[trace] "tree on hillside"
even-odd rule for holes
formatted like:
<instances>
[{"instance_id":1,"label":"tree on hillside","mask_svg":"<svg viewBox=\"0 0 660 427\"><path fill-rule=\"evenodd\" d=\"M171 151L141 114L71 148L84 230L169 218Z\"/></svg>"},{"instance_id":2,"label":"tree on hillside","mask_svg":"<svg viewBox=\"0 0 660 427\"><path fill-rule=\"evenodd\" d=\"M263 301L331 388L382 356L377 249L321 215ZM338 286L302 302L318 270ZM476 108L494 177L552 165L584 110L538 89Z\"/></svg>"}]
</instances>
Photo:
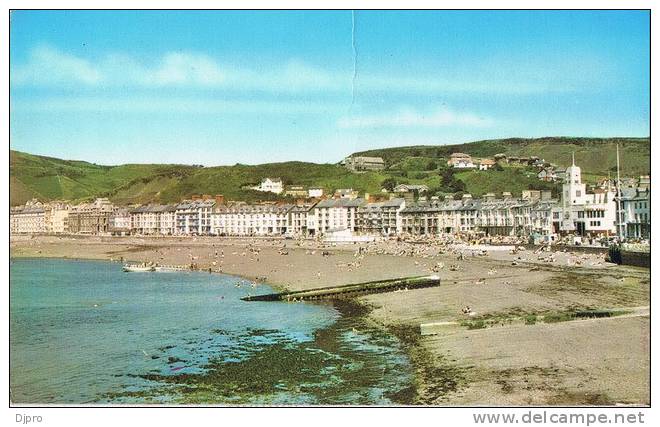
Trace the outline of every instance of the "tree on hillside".
<instances>
[{"instance_id":1,"label":"tree on hillside","mask_svg":"<svg viewBox=\"0 0 660 427\"><path fill-rule=\"evenodd\" d=\"M397 184L396 180L394 178L388 177L390 178L387 178L381 182L381 187L386 189L388 192L392 192L396 186Z\"/></svg>"},{"instance_id":2,"label":"tree on hillside","mask_svg":"<svg viewBox=\"0 0 660 427\"><path fill-rule=\"evenodd\" d=\"M442 180L443 185L449 185L454 179L453 174L453 170L448 168L448 169L443 170L441 174Z\"/></svg>"},{"instance_id":3,"label":"tree on hillside","mask_svg":"<svg viewBox=\"0 0 660 427\"><path fill-rule=\"evenodd\" d=\"M466 186L464 182L455 178L453 169L446 169L441 173L442 181L442 185L445 191L454 193L458 192L462 192L466 190Z\"/></svg>"}]
</instances>

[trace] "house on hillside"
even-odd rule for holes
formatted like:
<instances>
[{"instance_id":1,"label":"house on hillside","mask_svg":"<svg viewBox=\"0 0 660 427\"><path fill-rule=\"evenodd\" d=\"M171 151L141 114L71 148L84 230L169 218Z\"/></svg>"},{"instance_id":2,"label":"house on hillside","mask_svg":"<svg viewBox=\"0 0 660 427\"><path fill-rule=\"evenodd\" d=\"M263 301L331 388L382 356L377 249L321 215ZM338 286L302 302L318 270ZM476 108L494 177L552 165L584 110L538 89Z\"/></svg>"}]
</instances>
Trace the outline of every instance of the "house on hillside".
<instances>
[{"instance_id":1,"label":"house on hillside","mask_svg":"<svg viewBox=\"0 0 660 427\"><path fill-rule=\"evenodd\" d=\"M323 196L324 192L323 188L319 187L311 187L309 188L308 189L308 197L311 198L319 198Z\"/></svg>"},{"instance_id":2,"label":"house on hillside","mask_svg":"<svg viewBox=\"0 0 660 427\"><path fill-rule=\"evenodd\" d=\"M496 163L495 160L491 159L480 159L477 161L478 169L481 170L488 170L494 167Z\"/></svg>"},{"instance_id":3,"label":"house on hillside","mask_svg":"<svg viewBox=\"0 0 660 427\"><path fill-rule=\"evenodd\" d=\"M271 192L276 194L280 194L284 191L284 187L281 178L273 178L267 177L262 179L261 183L257 186L251 188L258 191L265 192Z\"/></svg>"},{"instance_id":4,"label":"house on hillside","mask_svg":"<svg viewBox=\"0 0 660 427\"><path fill-rule=\"evenodd\" d=\"M537 174L537 178L542 181L547 182L551 182L555 181L556 177L555 178L554 172L552 168L545 168L547 169L543 169Z\"/></svg>"},{"instance_id":5,"label":"house on hillside","mask_svg":"<svg viewBox=\"0 0 660 427\"><path fill-rule=\"evenodd\" d=\"M380 157L356 156L352 156L344 159L341 164L348 169L355 172L366 171L370 171L381 170L385 169L385 164L384 160Z\"/></svg>"},{"instance_id":6,"label":"house on hillside","mask_svg":"<svg viewBox=\"0 0 660 427\"><path fill-rule=\"evenodd\" d=\"M428 192L429 188L425 185L403 184L398 184L393 190L394 193L403 193L414 192L423 193Z\"/></svg>"},{"instance_id":7,"label":"house on hillside","mask_svg":"<svg viewBox=\"0 0 660 427\"><path fill-rule=\"evenodd\" d=\"M287 196L296 197L307 197L307 191L304 186L300 185L291 185L286 187L284 194Z\"/></svg>"},{"instance_id":8,"label":"house on hillside","mask_svg":"<svg viewBox=\"0 0 660 427\"><path fill-rule=\"evenodd\" d=\"M424 200L429 189L427 185L402 184L398 184L393 190L394 193L397 194L405 199L407 203L412 203L416 200Z\"/></svg>"},{"instance_id":9,"label":"house on hillside","mask_svg":"<svg viewBox=\"0 0 660 427\"><path fill-rule=\"evenodd\" d=\"M462 169L471 168L476 168L476 165L474 164L470 155L463 153L452 153L447 163L448 166L455 168L464 168Z\"/></svg>"},{"instance_id":10,"label":"house on hillside","mask_svg":"<svg viewBox=\"0 0 660 427\"><path fill-rule=\"evenodd\" d=\"M566 168L555 168L554 170L555 180L557 181L561 181L565 180L566 176L567 170Z\"/></svg>"},{"instance_id":11,"label":"house on hillside","mask_svg":"<svg viewBox=\"0 0 660 427\"><path fill-rule=\"evenodd\" d=\"M495 154L493 157L496 162L504 163L508 163L508 159L506 155L502 153L497 153L499 154Z\"/></svg>"},{"instance_id":12,"label":"house on hillside","mask_svg":"<svg viewBox=\"0 0 660 427\"><path fill-rule=\"evenodd\" d=\"M358 198L359 194L360 193L356 190L351 189L353 188L347 188L343 189L339 189L335 190L333 197L333 198L338 199L354 199Z\"/></svg>"}]
</instances>

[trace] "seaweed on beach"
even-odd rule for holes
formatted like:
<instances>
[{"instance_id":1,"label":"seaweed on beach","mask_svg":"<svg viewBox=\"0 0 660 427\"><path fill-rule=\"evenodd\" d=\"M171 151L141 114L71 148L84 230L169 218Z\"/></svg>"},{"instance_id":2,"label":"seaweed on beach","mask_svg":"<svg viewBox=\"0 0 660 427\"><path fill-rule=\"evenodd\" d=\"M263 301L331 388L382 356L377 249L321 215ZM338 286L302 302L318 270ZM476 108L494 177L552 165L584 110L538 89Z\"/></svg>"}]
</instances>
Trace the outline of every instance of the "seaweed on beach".
<instances>
[{"instance_id":1,"label":"seaweed on beach","mask_svg":"<svg viewBox=\"0 0 660 427\"><path fill-rule=\"evenodd\" d=\"M401 393L398 397L406 399L408 404L418 404L425 405L441 403L446 400L450 394L458 392L467 383L467 374L471 367L460 366L441 356L436 356L423 346L421 335L417 327L410 325L393 325L388 328L403 344L406 348L416 369L416 375L414 389L406 390L405 394Z\"/></svg>"},{"instance_id":2,"label":"seaweed on beach","mask_svg":"<svg viewBox=\"0 0 660 427\"><path fill-rule=\"evenodd\" d=\"M313 341L302 342L289 338L280 331L269 329L250 329L231 336L234 348L223 348L218 355L193 372L188 370L153 372L136 375L152 385L153 391L170 397L177 403L265 404L278 402L308 404L364 404L385 403L413 404L410 382L406 380L407 359L398 353L399 341L385 330L365 323L363 317L369 310L360 304L342 301L335 307L343 314L336 323L315 332ZM112 395L113 400L148 400L149 390L128 390ZM178 358L170 356L167 362L180 362ZM393 358L382 357L389 352Z\"/></svg>"}]
</instances>

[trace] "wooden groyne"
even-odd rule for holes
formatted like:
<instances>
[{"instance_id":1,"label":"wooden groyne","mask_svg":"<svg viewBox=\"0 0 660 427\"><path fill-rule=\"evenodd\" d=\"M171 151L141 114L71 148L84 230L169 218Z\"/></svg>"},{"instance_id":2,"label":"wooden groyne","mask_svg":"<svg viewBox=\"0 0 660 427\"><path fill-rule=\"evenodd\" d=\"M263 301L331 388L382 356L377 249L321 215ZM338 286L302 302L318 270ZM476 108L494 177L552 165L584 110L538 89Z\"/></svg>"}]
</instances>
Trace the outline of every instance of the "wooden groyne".
<instances>
[{"instance_id":1,"label":"wooden groyne","mask_svg":"<svg viewBox=\"0 0 660 427\"><path fill-rule=\"evenodd\" d=\"M338 286L318 288L300 291L286 292L243 297L242 300L247 301L291 301L350 298L361 295L375 293L391 292L401 290L417 289L438 286L441 279L437 276L417 276L414 277L391 279Z\"/></svg>"}]
</instances>

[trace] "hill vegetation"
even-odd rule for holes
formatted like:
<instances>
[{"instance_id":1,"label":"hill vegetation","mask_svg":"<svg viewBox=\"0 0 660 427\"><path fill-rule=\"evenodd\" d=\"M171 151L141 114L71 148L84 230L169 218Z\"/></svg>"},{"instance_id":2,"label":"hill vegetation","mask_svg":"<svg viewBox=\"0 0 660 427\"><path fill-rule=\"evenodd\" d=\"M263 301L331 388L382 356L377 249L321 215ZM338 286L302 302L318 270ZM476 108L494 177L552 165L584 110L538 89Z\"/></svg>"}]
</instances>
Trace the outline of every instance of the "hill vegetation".
<instances>
[{"instance_id":1,"label":"hill vegetation","mask_svg":"<svg viewBox=\"0 0 660 427\"><path fill-rule=\"evenodd\" d=\"M339 165L298 162L289 162L258 165L242 165L211 167L154 164L138 165L103 166L81 161L70 161L10 151L10 203L14 206L32 198L43 200L62 199L76 201L90 200L96 197L107 197L115 203L124 204L156 202L167 203L179 201L194 194L223 194L227 199L250 201L275 199L276 195L247 189L243 187L257 184L265 177L280 177L285 184L297 184L309 186L321 186L327 189L351 187L360 191L379 191L381 182L387 177L381 173L351 174Z\"/></svg>"},{"instance_id":2,"label":"hill vegetation","mask_svg":"<svg viewBox=\"0 0 660 427\"><path fill-rule=\"evenodd\" d=\"M422 164L431 161L444 163L452 153L461 152L476 157L491 157L500 153L509 156L527 157L536 156L556 165L565 167L571 165L571 155L575 154L576 163L580 166L583 172L594 177L605 177L616 168L616 145L619 144L622 172L627 176L650 174L650 138L588 138L566 137L547 137L532 139L517 138L488 140L452 145L416 146L377 149L355 153L355 155L374 156L382 157L390 169L406 169L412 161Z\"/></svg>"},{"instance_id":3,"label":"hill vegetation","mask_svg":"<svg viewBox=\"0 0 660 427\"><path fill-rule=\"evenodd\" d=\"M490 157L500 152L512 156L537 156L561 166L568 166L573 152L587 179L595 180L611 172L616 163L616 143L620 145L623 171L626 177L650 173L650 140L646 138L595 139L591 138L544 138L540 139L515 139L480 141L466 144L452 145L403 147L372 150L354 154L384 157L387 167L383 172L351 173L339 165L296 162L209 167L167 164L130 164L115 166L106 166L80 161L64 160L10 150L10 203L17 206L34 197L44 201L57 199L78 202L104 196L119 204L158 202L165 203L177 202L194 194L222 194L229 200L257 201L276 199L274 194L257 192L244 187L259 183L263 177L280 177L286 185L322 186L327 192L339 188L353 188L361 192L379 193L385 182L389 186L405 183L428 185L432 193L449 195L469 192L476 196L489 192L510 191L516 195L526 188L556 190L558 186L538 181L534 168L518 166L507 166L487 171L456 171L448 168L446 162L452 152L462 152L478 157Z\"/></svg>"}]
</instances>

